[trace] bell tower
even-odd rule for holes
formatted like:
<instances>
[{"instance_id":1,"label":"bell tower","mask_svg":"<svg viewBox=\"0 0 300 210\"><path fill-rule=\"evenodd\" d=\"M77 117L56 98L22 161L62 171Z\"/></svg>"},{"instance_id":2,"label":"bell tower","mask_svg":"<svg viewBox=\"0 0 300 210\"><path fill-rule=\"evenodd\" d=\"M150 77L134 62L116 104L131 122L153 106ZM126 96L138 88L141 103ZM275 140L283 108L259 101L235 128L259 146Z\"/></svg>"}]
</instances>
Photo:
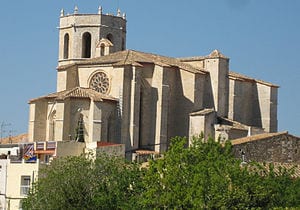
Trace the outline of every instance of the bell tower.
<instances>
[{"instance_id":1,"label":"bell tower","mask_svg":"<svg viewBox=\"0 0 300 210\"><path fill-rule=\"evenodd\" d=\"M58 66L63 65L82 60L106 55L113 52L125 50L126 48L126 16L124 12L122 16L119 8L116 15L110 14L102 14L102 7L98 7L98 14L80 14L76 5L73 14L65 14L64 10L61 9L59 29L59 53Z\"/></svg>"}]
</instances>

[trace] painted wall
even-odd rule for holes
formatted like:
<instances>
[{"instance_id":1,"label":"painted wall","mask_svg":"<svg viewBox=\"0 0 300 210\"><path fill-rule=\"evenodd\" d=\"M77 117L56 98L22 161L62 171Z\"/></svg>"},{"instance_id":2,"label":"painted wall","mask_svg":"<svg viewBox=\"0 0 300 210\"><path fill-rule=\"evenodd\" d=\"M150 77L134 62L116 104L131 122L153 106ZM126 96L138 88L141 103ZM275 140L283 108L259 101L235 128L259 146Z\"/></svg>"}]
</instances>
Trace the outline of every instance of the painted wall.
<instances>
[{"instance_id":1,"label":"painted wall","mask_svg":"<svg viewBox=\"0 0 300 210\"><path fill-rule=\"evenodd\" d=\"M6 208L9 209L19 209L20 205L20 200L26 196L21 193L21 177L24 176L29 176L30 178L30 184L31 184L37 179L39 166L39 162L38 161L35 163L11 163L7 164L7 185L6 190L7 188L6 195L7 199L6 200Z\"/></svg>"}]
</instances>

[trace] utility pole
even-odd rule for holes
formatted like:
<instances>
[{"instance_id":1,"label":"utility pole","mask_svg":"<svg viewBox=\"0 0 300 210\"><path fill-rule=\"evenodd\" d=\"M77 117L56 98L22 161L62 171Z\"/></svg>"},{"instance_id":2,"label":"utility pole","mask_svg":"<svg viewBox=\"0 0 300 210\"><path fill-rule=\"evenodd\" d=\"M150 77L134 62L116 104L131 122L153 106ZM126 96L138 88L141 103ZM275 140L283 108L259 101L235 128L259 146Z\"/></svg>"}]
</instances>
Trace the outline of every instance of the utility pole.
<instances>
[{"instance_id":1,"label":"utility pole","mask_svg":"<svg viewBox=\"0 0 300 210\"><path fill-rule=\"evenodd\" d=\"M5 132L4 128L7 126L8 126L12 125L9 123L5 123L7 122L2 121L0 125L0 143L2 143L3 133Z\"/></svg>"}]
</instances>

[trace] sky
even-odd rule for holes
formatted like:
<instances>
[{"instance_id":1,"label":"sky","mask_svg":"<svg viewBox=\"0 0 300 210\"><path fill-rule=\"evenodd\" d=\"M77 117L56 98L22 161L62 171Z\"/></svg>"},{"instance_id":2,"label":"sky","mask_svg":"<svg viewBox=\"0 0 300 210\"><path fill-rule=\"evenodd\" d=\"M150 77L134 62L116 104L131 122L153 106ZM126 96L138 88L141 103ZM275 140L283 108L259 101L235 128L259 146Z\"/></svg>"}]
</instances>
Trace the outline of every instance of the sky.
<instances>
[{"instance_id":1,"label":"sky","mask_svg":"<svg viewBox=\"0 0 300 210\"><path fill-rule=\"evenodd\" d=\"M300 0L190 0L186 1L162 0L145 1L141 0L105 0L101 1L91 0L50 0L46 1L36 0L0 0L0 87L1 91L0 116L0 135L4 137L10 134L14 135L27 132L29 111L28 101L34 98L56 92L56 71L58 56L58 26L60 12L62 8L68 13L73 13L75 5L79 7L79 13L97 13L100 4L104 13L115 13L119 7L122 13L126 12L127 26L127 49L135 50L173 57L183 57L208 55L212 50L217 49L230 58L230 70L255 78L263 80L279 85L278 100L278 131L288 131L292 135L300 136L300 112L298 112L300 101L299 93L300 89L300 11Z\"/></svg>"}]
</instances>

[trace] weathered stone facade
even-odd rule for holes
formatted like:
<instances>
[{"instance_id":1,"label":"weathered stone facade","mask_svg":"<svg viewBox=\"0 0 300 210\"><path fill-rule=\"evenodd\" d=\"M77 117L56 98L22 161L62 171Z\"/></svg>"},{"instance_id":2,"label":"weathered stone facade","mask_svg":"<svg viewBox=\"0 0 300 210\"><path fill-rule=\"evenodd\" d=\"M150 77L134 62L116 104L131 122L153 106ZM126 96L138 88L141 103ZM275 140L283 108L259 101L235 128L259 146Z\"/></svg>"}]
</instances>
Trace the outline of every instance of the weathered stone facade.
<instances>
[{"instance_id":1,"label":"weathered stone facade","mask_svg":"<svg viewBox=\"0 0 300 210\"><path fill-rule=\"evenodd\" d=\"M300 138L291 135L286 132L282 132L278 133L265 133L238 139L231 141L233 146L234 155L238 158L242 158L242 154L243 154L246 162L252 161L263 162L272 162L289 163L293 163L300 164Z\"/></svg>"},{"instance_id":2,"label":"weathered stone facade","mask_svg":"<svg viewBox=\"0 0 300 210\"><path fill-rule=\"evenodd\" d=\"M82 140L88 144L101 141L126 144L126 151L132 151L138 149L148 149L160 152L167 150L170 137L178 136L189 136L198 135L202 132L213 137L236 138L245 136L249 134L248 130L257 127L264 132L277 131L277 86L269 83L254 79L229 71L229 59L216 50L207 56L183 58L173 58L125 49L126 43L126 22L125 15L121 17L120 12L115 16L102 14L102 9L99 9L99 14L78 14L77 10L71 15L61 14L59 32L59 61L57 71L57 92L30 101L29 140L33 141L48 140L62 141L67 140Z\"/></svg>"}]
</instances>

